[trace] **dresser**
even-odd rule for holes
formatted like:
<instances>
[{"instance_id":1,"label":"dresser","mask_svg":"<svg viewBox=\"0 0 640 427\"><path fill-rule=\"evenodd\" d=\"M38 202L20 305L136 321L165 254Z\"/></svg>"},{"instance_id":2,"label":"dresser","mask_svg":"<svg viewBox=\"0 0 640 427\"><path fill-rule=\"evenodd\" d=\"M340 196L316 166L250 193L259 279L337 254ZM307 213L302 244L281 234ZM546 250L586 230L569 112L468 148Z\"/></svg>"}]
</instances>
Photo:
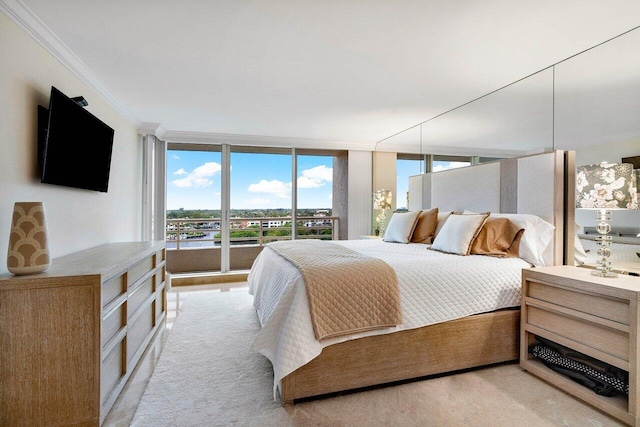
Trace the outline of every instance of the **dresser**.
<instances>
[{"instance_id":1,"label":"dresser","mask_svg":"<svg viewBox=\"0 0 640 427\"><path fill-rule=\"evenodd\" d=\"M592 269L569 266L553 266L523 270L521 325L520 366L565 391L622 421L628 425L640 426L639 357L638 324L640 320L640 278L622 274L615 278L603 278L592 275ZM629 395L601 396L593 391L550 369L528 352L529 346L536 341L536 337L540 337L629 372Z\"/></svg>"},{"instance_id":2,"label":"dresser","mask_svg":"<svg viewBox=\"0 0 640 427\"><path fill-rule=\"evenodd\" d=\"M98 426L103 421L157 330L166 320L165 241L110 243L53 260L51 267L44 273L26 276L0 275L0 425L25 426L63 425Z\"/></svg>"}]
</instances>

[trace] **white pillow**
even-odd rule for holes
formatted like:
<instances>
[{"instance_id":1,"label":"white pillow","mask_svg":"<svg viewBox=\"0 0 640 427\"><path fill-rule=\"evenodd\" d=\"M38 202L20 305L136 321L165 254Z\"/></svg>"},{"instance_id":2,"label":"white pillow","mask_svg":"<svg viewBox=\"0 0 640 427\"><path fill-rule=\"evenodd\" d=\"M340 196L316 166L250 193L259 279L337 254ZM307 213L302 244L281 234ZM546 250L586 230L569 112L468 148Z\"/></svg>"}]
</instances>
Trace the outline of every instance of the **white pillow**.
<instances>
[{"instance_id":1,"label":"white pillow","mask_svg":"<svg viewBox=\"0 0 640 427\"><path fill-rule=\"evenodd\" d=\"M499 214L491 214L492 217L497 217L508 218L516 225L525 229L520 242L519 251L519 257L537 267L552 264L552 256L545 256L545 253L549 248L554 236L555 227L538 216L530 214L509 214L501 213Z\"/></svg>"},{"instance_id":2,"label":"white pillow","mask_svg":"<svg viewBox=\"0 0 640 427\"><path fill-rule=\"evenodd\" d=\"M453 213L448 216L439 234L435 238L433 243L431 249L443 252L461 255L469 255L471 244L484 224L489 215L488 213L484 214L457 214Z\"/></svg>"},{"instance_id":3,"label":"white pillow","mask_svg":"<svg viewBox=\"0 0 640 427\"><path fill-rule=\"evenodd\" d=\"M409 243L417 222L419 215L422 211L407 212L397 212L393 213L385 232L383 240L387 242Z\"/></svg>"},{"instance_id":4,"label":"white pillow","mask_svg":"<svg viewBox=\"0 0 640 427\"><path fill-rule=\"evenodd\" d=\"M434 240L444 225L447 219L451 214L452 212L448 211L450 212L439 212L437 218L437 223L436 230L434 236Z\"/></svg>"}]
</instances>

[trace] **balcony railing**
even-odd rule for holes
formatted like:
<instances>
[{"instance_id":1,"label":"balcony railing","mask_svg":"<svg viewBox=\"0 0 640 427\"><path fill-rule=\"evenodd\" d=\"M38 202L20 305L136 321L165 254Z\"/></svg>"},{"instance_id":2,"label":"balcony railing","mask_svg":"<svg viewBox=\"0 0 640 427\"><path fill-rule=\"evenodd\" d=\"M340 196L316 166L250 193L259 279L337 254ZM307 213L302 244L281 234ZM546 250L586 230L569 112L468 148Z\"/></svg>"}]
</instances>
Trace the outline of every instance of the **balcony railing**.
<instances>
[{"instance_id":1,"label":"balcony railing","mask_svg":"<svg viewBox=\"0 0 640 427\"><path fill-rule=\"evenodd\" d=\"M198 219L167 219L167 228L166 233L167 249L205 248L219 247L221 243L221 218L200 218ZM280 240L290 240L292 236L292 217L267 217L263 218L230 218L230 242L231 246L250 245L263 245L270 242ZM338 217L297 217L296 226L296 239L313 239L334 240L338 238Z\"/></svg>"}]
</instances>

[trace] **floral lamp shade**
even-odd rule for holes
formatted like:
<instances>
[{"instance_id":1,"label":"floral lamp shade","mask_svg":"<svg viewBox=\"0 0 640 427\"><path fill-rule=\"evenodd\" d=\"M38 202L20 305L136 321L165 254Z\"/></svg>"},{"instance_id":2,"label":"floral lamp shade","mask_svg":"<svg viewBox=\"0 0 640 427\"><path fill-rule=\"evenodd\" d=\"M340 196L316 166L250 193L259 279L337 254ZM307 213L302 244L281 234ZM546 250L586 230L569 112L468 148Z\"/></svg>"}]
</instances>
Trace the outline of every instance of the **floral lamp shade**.
<instances>
[{"instance_id":1,"label":"floral lamp shade","mask_svg":"<svg viewBox=\"0 0 640 427\"><path fill-rule=\"evenodd\" d=\"M637 182L636 173L633 169L633 165L629 163L608 163L604 162L599 164L581 166L577 167L576 184L576 208L612 209L638 209Z\"/></svg>"}]
</instances>

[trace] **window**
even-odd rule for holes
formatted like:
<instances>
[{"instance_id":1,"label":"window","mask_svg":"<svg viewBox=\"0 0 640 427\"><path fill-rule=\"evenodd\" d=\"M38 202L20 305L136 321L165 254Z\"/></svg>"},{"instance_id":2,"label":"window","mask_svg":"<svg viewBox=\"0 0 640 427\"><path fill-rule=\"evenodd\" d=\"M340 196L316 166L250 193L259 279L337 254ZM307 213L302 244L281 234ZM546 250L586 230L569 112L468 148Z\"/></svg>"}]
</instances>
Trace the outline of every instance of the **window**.
<instances>
[{"instance_id":1,"label":"window","mask_svg":"<svg viewBox=\"0 0 640 427\"><path fill-rule=\"evenodd\" d=\"M297 223L296 232L296 238L315 238L332 239L333 233L333 221L329 219L333 214L333 156L324 155L297 155L297 176L296 185L297 189L296 206Z\"/></svg>"},{"instance_id":2,"label":"window","mask_svg":"<svg viewBox=\"0 0 640 427\"><path fill-rule=\"evenodd\" d=\"M291 239L292 169L292 159L291 150L285 149L273 149L242 147L231 146L230 209L230 246L253 244L261 244L284 239Z\"/></svg>"},{"instance_id":3,"label":"window","mask_svg":"<svg viewBox=\"0 0 640 427\"><path fill-rule=\"evenodd\" d=\"M221 240L221 146L191 144L169 144L166 159L166 246L168 250L176 249L219 248ZM206 269L212 271L219 271L221 251L212 251Z\"/></svg>"},{"instance_id":4,"label":"window","mask_svg":"<svg viewBox=\"0 0 640 427\"><path fill-rule=\"evenodd\" d=\"M180 244L183 248L213 246L219 244L221 179L221 158L220 147L200 147L189 146L178 150L169 147L167 154L167 228L168 232L167 249L175 248L180 233Z\"/></svg>"},{"instance_id":5,"label":"window","mask_svg":"<svg viewBox=\"0 0 640 427\"><path fill-rule=\"evenodd\" d=\"M216 271L241 270L250 268L262 245L273 241L292 239L292 223L296 223L296 238L337 238L337 227L333 217L336 211L333 206L333 166L336 153L329 151L299 150L265 147L251 147L203 144L169 143L167 153L167 224L166 229L167 247L173 260L171 272ZM182 249L207 249L211 255L187 253ZM293 188L297 190L293 198ZM297 172L294 178L294 165ZM291 211L294 204L297 210Z\"/></svg>"}]
</instances>

